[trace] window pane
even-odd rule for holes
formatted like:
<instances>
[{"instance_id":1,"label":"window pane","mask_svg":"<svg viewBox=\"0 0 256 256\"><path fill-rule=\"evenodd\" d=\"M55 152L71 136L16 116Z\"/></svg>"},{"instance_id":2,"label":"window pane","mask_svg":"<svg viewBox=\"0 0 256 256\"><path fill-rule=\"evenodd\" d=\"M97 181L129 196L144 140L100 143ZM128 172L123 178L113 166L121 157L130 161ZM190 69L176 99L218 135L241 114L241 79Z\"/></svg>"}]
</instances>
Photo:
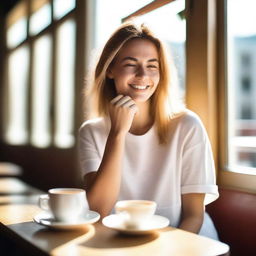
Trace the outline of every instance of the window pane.
<instances>
[{"instance_id":1,"label":"window pane","mask_svg":"<svg viewBox=\"0 0 256 256\"><path fill-rule=\"evenodd\" d=\"M76 2L75 0L54 0L53 3L54 18L56 19L60 19L73 9L75 8Z\"/></svg>"},{"instance_id":2,"label":"window pane","mask_svg":"<svg viewBox=\"0 0 256 256\"><path fill-rule=\"evenodd\" d=\"M49 3L43 6L34 13L32 15L30 19L30 27L29 31L31 35L35 35L37 34L45 28L51 23L51 7Z\"/></svg>"},{"instance_id":3,"label":"window pane","mask_svg":"<svg viewBox=\"0 0 256 256\"><path fill-rule=\"evenodd\" d=\"M75 22L72 20L68 20L59 27L57 31L57 75L56 108L56 125L55 144L60 147L70 147L74 145L73 125L74 121L74 74L75 66L74 68L75 46Z\"/></svg>"},{"instance_id":4,"label":"window pane","mask_svg":"<svg viewBox=\"0 0 256 256\"><path fill-rule=\"evenodd\" d=\"M8 28L7 33L7 44L8 48L13 48L17 46L19 44L26 39L27 33L27 17L26 19L25 17L20 19Z\"/></svg>"},{"instance_id":5,"label":"window pane","mask_svg":"<svg viewBox=\"0 0 256 256\"><path fill-rule=\"evenodd\" d=\"M23 46L14 51L9 57L8 68L9 71L8 76L8 81L9 85L8 90L8 103L7 128L5 136L7 142L11 144L17 144L17 145L26 143L28 138L27 123L27 106L28 96L27 98L28 88L27 84L28 80L28 68L29 54L29 50L27 46Z\"/></svg>"},{"instance_id":6,"label":"window pane","mask_svg":"<svg viewBox=\"0 0 256 256\"><path fill-rule=\"evenodd\" d=\"M34 73L32 83L32 139L32 144L39 147L45 147L49 146L50 142L50 96L51 62L51 37L48 35L46 35L36 40L34 48Z\"/></svg>"},{"instance_id":7,"label":"window pane","mask_svg":"<svg viewBox=\"0 0 256 256\"><path fill-rule=\"evenodd\" d=\"M120 25L123 18L136 11L147 4L153 1L151 0L139 0L141 1L135 0L124 1L116 0L96 0L96 11L95 18L96 24L95 47L98 48L105 44L106 41L116 28Z\"/></svg>"},{"instance_id":8,"label":"window pane","mask_svg":"<svg viewBox=\"0 0 256 256\"><path fill-rule=\"evenodd\" d=\"M149 25L157 34L160 38L164 40L174 60L175 67L177 68L178 76L179 80L179 84L184 94L185 86L185 51L186 29L186 22L184 18L182 18L182 14L185 8L185 0L177 0L170 3L149 13L139 17L137 20L144 23Z\"/></svg>"},{"instance_id":9,"label":"window pane","mask_svg":"<svg viewBox=\"0 0 256 256\"><path fill-rule=\"evenodd\" d=\"M232 170L256 174L256 87L256 34L255 17L256 2L253 0L228 0L228 12L227 16L228 32L228 117L229 115L228 124L229 168Z\"/></svg>"}]
</instances>

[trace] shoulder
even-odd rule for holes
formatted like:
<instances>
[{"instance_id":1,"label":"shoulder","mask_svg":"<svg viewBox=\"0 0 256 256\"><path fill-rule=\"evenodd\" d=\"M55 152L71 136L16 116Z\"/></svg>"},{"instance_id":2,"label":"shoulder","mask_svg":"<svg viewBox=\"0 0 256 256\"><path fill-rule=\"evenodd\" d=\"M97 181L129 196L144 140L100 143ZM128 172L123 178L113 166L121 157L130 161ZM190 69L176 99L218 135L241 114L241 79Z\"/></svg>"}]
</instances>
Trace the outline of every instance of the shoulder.
<instances>
[{"instance_id":1,"label":"shoulder","mask_svg":"<svg viewBox=\"0 0 256 256\"><path fill-rule=\"evenodd\" d=\"M193 128L202 128L203 126L203 124L199 116L195 113L190 110L186 110L186 111L180 118L179 123L183 126L190 129Z\"/></svg>"},{"instance_id":2,"label":"shoulder","mask_svg":"<svg viewBox=\"0 0 256 256\"><path fill-rule=\"evenodd\" d=\"M190 110L186 109L183 113L176 117L172 118L171 119L170 126L187 130L190 130L194 128L202 128L203 126L203 124L199 116L195 113Z\"/></svg>"},{"instance_id":3,"label":"shoulder","mask_svg":"<svg viewBox=\"0 0 256 256\"><path fill-rule=\"evenodd\" d=\"M180 137L181 137L186 141L190 141L193 137L193 140L198 141L202 140L202 139L207 137L207 134L204 126L199 116L195 113L189 110L186 110L183 115L180 116L173 120L175 125L174 126L174 130L172 131L179 133Z\"/></svg>"},{"instance_id":4,"label":"shoulder","mask_svg":"<svg viewBox=\"0 0 256 256\"><path fill-rule=\"evenodd\" d=\"M102 133L106 130L107 125L107 121L103 118L94 118L96 119L91 119L84 122L81 126L79 130L80 137L81 136L83 136L89 133L89 134L93 134Z\"/></svg>"}]
</instances>

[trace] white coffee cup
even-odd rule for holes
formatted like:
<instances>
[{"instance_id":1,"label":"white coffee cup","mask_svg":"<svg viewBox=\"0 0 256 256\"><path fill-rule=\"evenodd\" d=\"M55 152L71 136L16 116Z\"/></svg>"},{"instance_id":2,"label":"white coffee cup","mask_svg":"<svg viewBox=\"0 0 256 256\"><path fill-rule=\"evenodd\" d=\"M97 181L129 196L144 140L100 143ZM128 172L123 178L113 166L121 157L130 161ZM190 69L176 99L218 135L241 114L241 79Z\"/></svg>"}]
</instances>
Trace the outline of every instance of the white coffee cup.
<instances>
[{"instance_id":1,"label":"white coffee cup","mask_svg":"<svg viewBox=\"0 0 256 256\"><path fill-rule=\"evenodd\" d=\"M85 190L81 189L73 188L56 188L48 190L48 194L39 196L39 207L44 210L51 211L56 221L65 222L75 222L85 214L88 209L88 203L87 203Z\"/></svg>"},{"instance_id":2,"label":"white coffee cup","mask_svg":"<svg viewBox=\"0 0 256 256\"><path fill-rule=\"evenodd\" d=\"M144 226L154 214L157 206L156 202L147 200L124 200L122 201L118 201L115 206L115 209L116 213L120 215L120 218L122 218L125 226L128 228L134 229L143 228Z\"/></svg>"}]
</instances>

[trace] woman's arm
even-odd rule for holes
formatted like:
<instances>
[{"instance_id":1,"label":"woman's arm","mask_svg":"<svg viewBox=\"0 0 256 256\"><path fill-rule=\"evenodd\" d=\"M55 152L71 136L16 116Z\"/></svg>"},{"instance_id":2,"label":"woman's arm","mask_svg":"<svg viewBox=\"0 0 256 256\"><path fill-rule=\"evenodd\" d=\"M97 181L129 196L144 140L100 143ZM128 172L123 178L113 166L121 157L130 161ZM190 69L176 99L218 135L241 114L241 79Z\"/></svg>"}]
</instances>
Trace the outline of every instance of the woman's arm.
<instances>
[{"instance_id":1,"label":"woman's arm","mask_svg":"<svg viewBox=\"0 0 256 256\"><path fill-rule=\"evenodd\" d=\"M184 230L189 231L194 233L198 233L199 232L203 222L204 216L205 207L204 206L204 200L205 194L197 193L188 193L190 194L186 194L182 195L182 212L181 221L179 227L180 228Z\"/></svg>"},{"instance_id":2,"label":"woman's arm","mask_svg":"<svg viewBox=\"0 0 256 256\"><path fill-rule=\"evenodd\" d=\"M130 128L136 111L136 106L130 97L119 95L111 101L110 113L111 127L107 140L103 157L98 171L90 173L85 176L85 187L90 208L100 213L102 217L108 215L113 207L117 199L120 190L122 162L126 135Z\"/></svg>"},{"instance_id":3,"label":"woman's arm","mask_svg":"<svg viewBox=\"0 0 256 256\"><path fill-rule=\"evenodd\" d=\"M93 172L89 173L85 176L85 187L89 204L91 209L96 211L100 213L102 217L108 215L115 203L120 188L121 172L121 164L123 152L124 144L125 137L116 135L109 134L107 141L103 158L99 168L97 172Z\"/></svg>"}]
</instances>

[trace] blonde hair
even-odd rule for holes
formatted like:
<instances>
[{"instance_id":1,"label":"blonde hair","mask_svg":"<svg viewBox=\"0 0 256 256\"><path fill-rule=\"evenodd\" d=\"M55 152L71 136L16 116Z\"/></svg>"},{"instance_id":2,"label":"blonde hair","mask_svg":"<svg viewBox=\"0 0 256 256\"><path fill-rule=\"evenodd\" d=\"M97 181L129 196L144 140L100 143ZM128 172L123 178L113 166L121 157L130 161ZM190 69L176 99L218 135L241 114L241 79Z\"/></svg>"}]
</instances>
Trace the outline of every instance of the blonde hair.
<instances>
[{"instance_id":1,"label":"blonde hair","mask_svg":"<svg viewBox=\"0 0 256 256\"><path fill-rule=\"evenodd\" d=\"M143 24L137 25L131 22L129 22L121 25L112 35L104 47L92 76L86 86L90 86L89 91L86 90L86 95L89 96L92 101L92 110L96 116L108 117L108 109L109 103L116 95L114 81L107 77L107 71L108 69L115 59L120 50L129 40L137 38L146 39L154 43L158 51L160 71L160 80L156 90L151 99L151 111L157 130L160 145L167 142L168 138L170 124L170 120L178 116L184 112L185 108L178 94L177 82L175 79L175 69L167 55L165 47L161 41L157 38L154 35L150 29Z\"/></svg>"}]
</instances>

